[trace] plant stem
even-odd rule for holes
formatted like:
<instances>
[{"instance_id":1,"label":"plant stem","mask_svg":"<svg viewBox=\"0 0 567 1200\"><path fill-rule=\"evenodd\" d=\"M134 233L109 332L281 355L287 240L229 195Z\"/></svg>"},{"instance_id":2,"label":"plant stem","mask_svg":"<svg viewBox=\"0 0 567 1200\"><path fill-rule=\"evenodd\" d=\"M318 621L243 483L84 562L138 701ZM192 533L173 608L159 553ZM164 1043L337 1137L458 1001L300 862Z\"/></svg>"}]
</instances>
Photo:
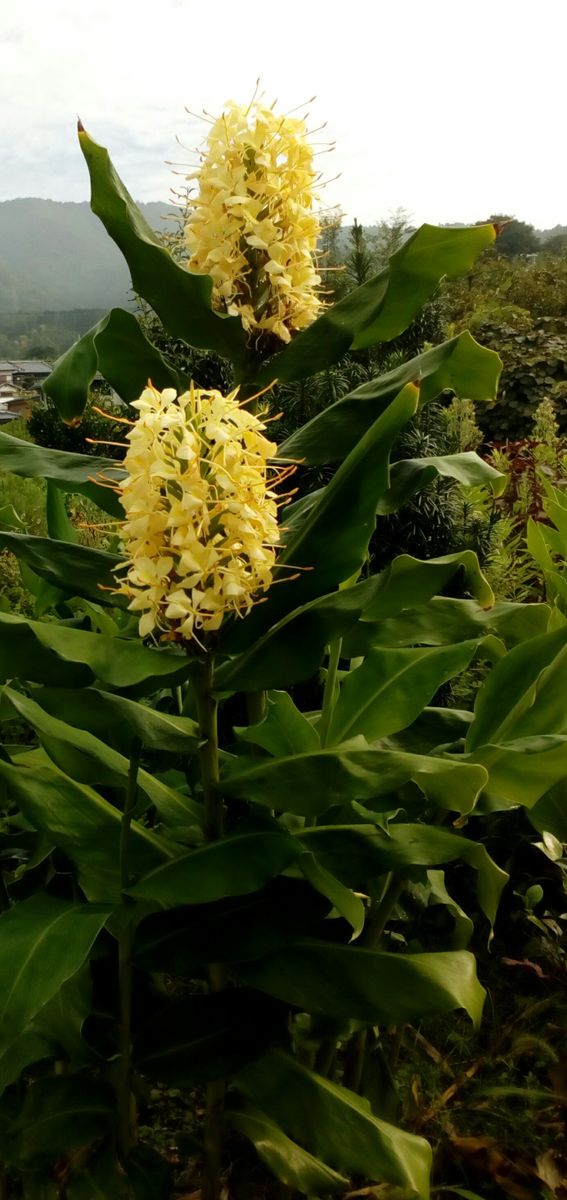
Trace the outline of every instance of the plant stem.
<instances>
[{"instance_id":1,"label":"plant stem","mask_svg":"<svg viewBox=\"0 0 567 1200\"><path fill-rule=\"evenodd\" d=\"M122 1161L126 1161L133 1139L131 1113L131 1028L132 1006L132 952L133 929L126 911L118 935L118 975L120 1014L116 1087L117 1117L117 1139L119 1155ZM130 900L125 894L129 881L128 853L132 816L137 794L137 780L141 746L137 740L132 747L127 787L121 825L119 856L120 888L125 909Z\"/></svg>"},{"instance_id":2,"label":"plant stem","mask_svg":"<svg viewBox=\"0 0 567 1200\"><path fill-rule=\"evenodd\" d=\"M406 881L390 873L384 892L380 901L373 901L370 907L370 913L360 940L359 944L371 949L375 948L383 934L385 927L393 909L403 890Z\"/></svg>"},{"instance_id":3,"label":"plant stem","mask_svg":"<svg viewBox=\"0 0 567 1200\"><path fill-rule=\"evenodd\" d=\"M200 743L199 753L205 812L204 832L207 841L212 842L222 838L224 825L223 801L219 789L218 730L218 705L212 693L214 663L212 655L206 658L195 678L195 688L199 721ZM205 1174L202 1190L203 1200L219 1200L221 1185L221 1166L222 1146L221 1123L224 1104L225 1084L223 1079L209 1081L207 1087L205 1128L204 1132ZM226 966L220 963L210 963L208 968L210 991L221 991L226 985Z\"/></svg>"},{"instance_id":4,"label":"plant stem","mask_svg":"<svg viewBox=\"0 0 567 1200\"><path fill-rule=\"evenodd\" d=\"M342 648L342 637L331 643L329 651L329 660L324 689L322 711L319 732L321 745L324 749L327 744L331 719L338 696L337 674Z\"/></svg>"},{"instance_id":5,"label":"plant stem","mask_svg":"<svg viewBox=\"0 0 567 1200\"><path fill-rule=\"evenodd\" d=\"M202 665L202 669L195 675L195 688L197 703L200 737L199 754L205 813L204 831L207 842L215 841L222 837L224 824L223 803L218 788L219 773L218 756L218 704L212 694L213 668L213 659L210 655Z\"/></svg>"}]
</instances>

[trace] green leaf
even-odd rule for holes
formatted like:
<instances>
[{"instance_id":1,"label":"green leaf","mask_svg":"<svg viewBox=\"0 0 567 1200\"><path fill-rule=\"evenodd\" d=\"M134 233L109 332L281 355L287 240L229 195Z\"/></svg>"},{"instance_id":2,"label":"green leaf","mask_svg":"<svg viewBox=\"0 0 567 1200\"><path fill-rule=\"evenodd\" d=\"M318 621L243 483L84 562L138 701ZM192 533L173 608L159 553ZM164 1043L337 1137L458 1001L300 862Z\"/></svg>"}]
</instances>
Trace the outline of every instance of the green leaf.
<instances>
[{"instance_id":1,"label":"green leaf","mask_svg":"<svg viewBox=\"0 0 567 1200\"><path fill-rule=\"evenodd\" d=\"M454 949L465 949L468 945L474 931L474 923L457 902L450 895L445 884L445 872L441 870L427 870L427 891L430 906L437 904L443 905L454 919L455 929L453 943Z\"/></svg>"},{"instance_id":2,"label":"green leaf","mask_svg":"<svg viewBox=\"0 0 567 1200\"><path fill-rule=\"evenodd\" d=\"M58 1047L48 1036L41 1033L30 1024L22 1033L14 1037L0 1048L0 1095L11 1085L17 1082L24 1071L46 1059L54 1059L57 1055Z\"/></svg>"},{"instance_id":3,"label":"green leaf","mask_svg":"<svg viewBox=\"0 0 567 1200\"><path fill-rule=\"evenodd\" d=\"M333 805L350 799L373 800L381 796L387 796L410 780L417 784L430 801L443 807L465 813L471 811L481 790L488 778L484 769L463 764L459 759L417 755L371 747L360 737L336 748L270 760L238 758L226 761L222 783L224 793L270 808L312 817L321 815Z\"/></svg>"},{"instance_id":4,"label":"green leaf","mask_svg":"<svg viewBox=\"0 0 567 1200\"><path fill-rule=\"evenodd\" d=\"M416 867L432 867L461 859L469 863L478 873L477 893L480 906L492 926L495 920L501 893L509 877L489 856L485 846L461 835L433 826L390 822L386 832L378 827L361 824L317 826L305 829L297 837L305 849L314 851L325 866L351 887L369 889L376 876L390 871L403 872Z\"/></svg>"},{"instance_id":5,"label":"green leaf","mask_svg":"<svg viewBox=\"0 0 567 1200\"><path fill-rule=\"evenodd\" d=\"M193 752L199 740L198 726L193 720L166 712L112 693L89 688L79 689L62 688L42 688L34 691L33 698L47 712L70 725L89 731L98 737L106 738L118 745L123 754L129 755L134 739L138 739L147 749L189 754Z\"/></svg>"},{"instance_id":6,"label":"green leaf","mask_svg":"<svg viewBox=\"0 0 567 1200\"><path fill-rule=\"evenodd\" d=\"M143 919L137 930L134 951L135 962L145 970L162 972L174 976L189 976L209 962L241 962L260 957L300 936L316 931L320 921L330 912L331 904L303 880L279 875L259 891L206 904L157 912Z\"/></svg>"},{"instance_id":7,"label":"green leaf","mask_svg":"<svg viewBox=\"0 0 567 1200\"><path fill-rule=\"evenodd\" d=\"M503 806L518 805L530 808L550 790L567 778L567 735L546 735L518 738L508 743L482 745L467 757L467 761L482 765L488 773L487 790L497 809L496 798L505 802Z\"/></svg>"},{"instance_id":8,"label":"green leaf","mask_svg":"<svg viewBox=\"0 0 567 1200\"><path fill-rule=\"evenodd\" d=\"M134 1194L131 1189L126 1174L112 1153L105 1151L72 1173L66 1187L67 1200L117 1200L134 1200Z\"/></svg>"},{"instance_id":9,"label":"green leaf","mask_svg":"<svg viewBox=\"0 0 567 1200\"><path fill-rule=\"evenodd\" d=\"M394 512L407 503L410 498L438 478L447 478L455 480L463 487L484 486L490 488L494 496L499 497L507 486L508 477L494 468L473 451L450 455L436 456L396 461L391 467L390 486L378 503L378 512L382 515Z\"/></svg>"},{"instance_id":10,"label":"green leaf","mask_svg":"<svg viewBox=\"0 0 567 1200\"><path fill-rule=\"evenodd\" d=\"M88 905L73 905L39 893L0 915L0 1023L2 1042L9 1042L23 1031L28 1024L78 970L86 959L95 940L109 916L110 910Z\"/></svg>"},{"instance_id":11,"label":"green leaf","mask_svg":"<svg viewBox=\"0 0 567 1200\"><path fill-rule=\"evenodd\" d=\"M259 724L234 728L239 740L261 747L274 757L284 757L289 754L319 749L319 738L312 724L295 705L288 692L270 691L267 697L267 710L265 718Z\"/></svg>"},{"instance_id":12,"label":"green leaf","mask_svg":"<svg viewBox=\"0 0 567 1200\"><path fill-rule=\"evenodd\" d=\"M80 885L89 900L113 904L121 900L119 860L121 813L89 787L76 783L52 766L36 759L37 753L19 756L17 766L0 761L0 778L7 785L8 793L35 828L47 834L53 843L65 853L76 866ZM158 864L170 858L174 852L164 840L150 830L133 821L129 841L129 864L134 877L142 876Z\"/></svg>"},{"instance_id":13,"label":"green leaf","mask_svg":"<svg viewBox=\"0 0 567 1200\"><path fill-rule=\"evenodd\" d=\"M135 690L138 694L155 691L158 687L175 686L188 676L190 665L187 657L166 651L147 648L136 639L127 640L67 627L50 622L33 621L16 615L0 613L0 677L2 681L19 678L32 682L67 687L84 687L96 680L111 688Z\"/></svg>"},{"instance_id":14,"label":"green leaf","mask_svg":"<svg viewBox=\"0 0 567 1200\"><path fill-rule=\"evenodd\" d=\"M264 1116L274 1121L292 1138L297 1140L319 1159L342 1171L373 1181L394 1183L408 1189L422 1200L428 1200L432 1150L426 1141L384 1122L373 1115L368 1102L347 1089L316 1074L282 1050L273 1049L260 1060L240 1073L237 1080L238 1087L252 1103L260 1108Z\"/></svg>"},{"instance_id":15,"label":"green leaf","mask_svg":"<svg viewBox=\"0 0 567 1200\"><path fill-rule=\"evenodd\" d=\"M77 531L69 518L64 498L60 490L51 480L47 480L46 489L46 517L49 537L77 544L79 539Z\"/></svg>"},{"instance_id":16,"label":"green leaf","mask_svg":"<svg viewBox=\"0 0 567 1200\"><path fill-rule=\"evenodd\" d=\"M186 904L201 904L256 891L281 872L300 854L300 848L295 839L283 832L238 833L226 837L222 840L191 851L156 869L139 881L129 892L137 898L148 899L170 907Z\"/></svg>"},{"instance_id":17,"label":"green leaf","mask_svg":"<svg viewBox=\"0 0 567 1200\"><path fill-rule=\"evenodd\" d=\"M298 864L299 868L313 887L329 900L340 915L346 920L353 930L352 940L360 935L364 926L365 918L365 910L361 899L349 888L323 867L314 854L307 852L300 855Z\"/></svg>"},{"instance_id":18,"label":"green leaf","mask_svg":"<svg viewBox=\"0 0 567 1200\"><path fill-rule=\"evenodd\" d=\"M358 734L363 734L369 742L392 734L411 724L433 697L441 685L460 673L470 664L478 647L476 641L465 641L453 646L410 648L377 648L371 651L360 666L346 676L341 685L339 696L332 715L328 740L329 745L341 743Z\"/></svg>"},{"instance_id":19,"label":"green leaf","mask_svg":"<svg viewBox=\"0 0 567 1200\"><path fill-rule=\"evenodd\" d=\"M105 744L89 732L79 728L73 728L44 710L41 705L23 694L5 686L2 697L35 729L46 752L58 768L77 782L127 789L130 767L130 760ZM145 770L139 768L137 778L139 790L157 810L166 824L187 825L201 821L201 807L165 784ZM194 749L197 740L194 736L192 744Z\"/></svg>"},{"instance_id":20,"label":"green leaf","mask_svg":"<svg viewBox=\"0 0 567 1200\"><path fill-rule=\"evenodd\" d=\"M119 396L128 403L138 399L149 380L159 389L173 388L177 391L184 391L185 381L165 361L157 349L147 339L134 315L115 307L56 361L52 372L44 384L45 391L58 409L64 421L74 424L81 418L88 400L90 387L96 374L100 372Z\"/></svg>"},{"instance_id":21,"label":"green leaf","mask_svg":"<svg viewBox=\"0 0 567 1200\"><path fill-rule=\"evenodd\" d=\"M482 251L493 243L496 235L494 226L489 224L460 229L440 228L429 225L422 225L392 257L384 270L328 309L307 329L297 335L289 345L266 364L254 377L259 385L269 384L275 379L286 382L306 377L332 366L346 351L365 349L380 341L390 341L405 330L444 277L454 278L468 270Z\"/></svg>"},{"instance_id":22,"label":"green leaf","mask_svg":"<svg viewBox=\"0 0 567 1200\"><path fill-rule=\"evenodd\" d=\"M225 644L237 649L256 640L263 631L291 610L309 601L351 578L360 568L367 554L368 544L376 524L376 507L379 497L388 486L389 458L392 445L400 431L416 411L419 391L413 384L408 384L340 466L330 482L320 491L302 519L290 527L278 559L279 567L287 566L287 572L277 573L282 585L272 587L265 602L257 607ZM299 572L299 578L285 580L288 571Z\"/></svg>"},{"instance_id":23,"label":"green leaf","mask_svg":"<svg viewBox=\"0 0 567 1200\"><path fill-rule=\"evenodd\" d=\"M529 817L532 824L540 833L549 832L559 839L563 843L567 844L567 794L565 781L562 781L539 799L529 812Z\"/></svg>"},{"instance_id":24,"label":"green leaf","mask_svg":"<svg viewBox=\"0 0 567 1200\"><path fill-rule=\"evenodd\" d=\"M9 1163L25 1170L52 1167L58 1160L72 1156L73 1152L88 1146L102 1137L110 1129L113 1119L112 1096L105 1087L96 1081L82 1076L65 1076L40 1079L27 1090L23 1103L11 1117L4 1141L3 1156Z\"/></svg>"},{"instance_id":25,"label":"green leaf","mask_svg":"<svg viewBox=\"0 0 567 1200\"><path fill-rule=\"evenodd\" d=\"M277 1124L262 1112L250 1106L239 1110L226 1110L223 1117L223 1123L251 1141L264 1165L286 1186L298 1190L304 1195L327 1194L345 1190L349 1181L290 1139Z\"/></svg>"},{"instance_id":26,"label":"green leaf","mask_svg":"<svg viewBox=\"0 0 567 1200\"><path fill-rule=\"evenodd\" d=\"M397 614L404 605L427 601L462 570L465 585L485 608L495 603L492 592L480 569L476 555L470 551L461 552L424 562L407 555L399 556L380 574L355 585L319 598L291 612L269 630L240 655L218 666L215 673L215 685L219 691L288 686L311 676L318 669L326 645L349 630L362 615L368 620ZM238 641L239 633L238 628L224 640L228 646Z\"/></svg>"},{"instance_id":27,"label":"green leaf","mask_svg":"<svg viewBox=\"0 0 567 1200\"><path fill-rule=\"evenodd\" d=\"M187 1086L230 1075L263 1053L272 1044L286 1037L288 1011L263 993L244 988L231 988L208 995L193 995L167 1002L139 1028L133 1045L133 1063L144 1075L171 1085Z\"/></svg>"},{"instance_id":28,"label":"green leaf","mask_svg":"<svg viewBox=\"0 0 567 1200\"><path fill-rule=\"evenodd\" d=\"M477 980L475 956L466 951L412 954L386 953L352 945L344 946L314 939L302 939L264 958L238 967L238 973L245 983L258 988L303 1011L376 1024L397 1025L464 1008L476 1026L480 1021L486 991Z\"/></svg>"},{"instance_id":29,"label":"green leaf","mask_svg":"<svg viewBox=\"0 0 567 1200\"><path fill-rule=\"evenodd\" d=\"M124 513L117 495L112 489L100 485L95 481L103 475L112 480L117 480L124 474L119 464L110 459L51 449L18 439L0 431L0 466L4 470L24 478L42 478L51 482L64 491L84 495L113 517L123 519Z\"/></svg>"},{"instance_id":30,"label":"green leaf","mask_svg":"<svg viewBox=\"0 0 567 1200\"><path fill-rule=\"evenodd\" d=\"M106 149L94 142L80 124L79 140L89 171L91 183L91 207L124 255L130 271L134 290L150 304L170 334L197 348L213 350L237 363L243 363L246 356L246 340L242 323L238 317L223 317L215 313L211 308L212 280L209 276L192 273L177 265L138 209L115 170Z\"/></svg>"},{"instance_id":31,"label":"green leaf","mask_svg":"<svg viewBox=\"0 0 567 1200\"><path fill-rule=\"evenodd\" d=\"M478 693L475 705L475 718L467 734L466 749L472 751L488 743L508 742L517 737L567 732L567 715L562 697L567 683L567 625L555 631L533 638L509 651L494 668Z\"/></svg>"},{"instance_id":32,"label":"green leaf","mask_svg":"<svg viewBox=\"0 0 567 1200\"><path fill-rule=\"evenodd\" d=\"M325 409L292 435L279 448L278 457L305 461L310 464L320 464L342 460L406 384L417 380L420 384L420 408L446 390L480 402L495 399L501 365L498 355L479 345L466 330L456 337L367 382Z\"/></svg>"},{"instance_id":33,"label":"green leaf","mask_svg":"<svg viewBox=\"0 0 567 1200\"><path fill-rule=\"evenodd\" d=\"M69 596L82 596L99 604L127 608L127 597L114 594L117 586L115 571L121 560L118 556L96 549L53 539L5 531L0 533L0 548L10 550L42 579Z\"/></svg>"},{"instance_id":34,"label":"green leaf","mask_svg":"<svg viewBox=\"0 0 567 1200\"><path fill-rule=\"evenodd\" d=\"M475 637L493 635L509 646L534 638L546 631L551 609L545 604L528 604L500 601L487 613L474 601L435 596L427 604L414 608L407 607L397 615L389 616L378 621L362 620L347 633L343 649L346 657L365 655L373 646L447 645Z\"/></svg>"}]
</instances>

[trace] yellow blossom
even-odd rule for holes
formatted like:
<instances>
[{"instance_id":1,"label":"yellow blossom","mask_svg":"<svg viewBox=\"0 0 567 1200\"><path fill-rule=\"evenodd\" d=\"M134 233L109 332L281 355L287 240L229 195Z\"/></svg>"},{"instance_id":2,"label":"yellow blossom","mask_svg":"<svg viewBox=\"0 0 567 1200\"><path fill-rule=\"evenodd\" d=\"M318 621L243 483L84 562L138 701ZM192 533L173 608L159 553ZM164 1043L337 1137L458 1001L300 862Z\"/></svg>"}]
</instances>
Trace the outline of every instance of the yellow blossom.
<instances>
[{"instance_id":1,"label":"yellow blossom","mask_svg":"<svg viewBox=\"0 0 567 1200\"><path fill-rule=\"evenodd\" d=\"M275 445L264 436L264 422L238 403L236 390L227 396L193 387L179 397L172 388L159 392L150 383L134 406L140 415L127 435L129 446L124 463L126 477L119 486L126 519L122 531L125 560L118 570L127 572L116 590L130 598L129 609L140 614L139 635L167 636L186 641L219 628L226 613L247 614L257 596L270 586L279 536L276 495L268 483L268 459L275 454Z\"/></svg>"},{"instance_id":2,"label":"yellow blossom","mask_svg":"<svg viewBox=\"0 0 567 1200\"><path fill-rule=\"evenodd\" d=\"M184 232L189 254L187 268L213 277L213 302L217 310L240 317L246 330L253 335L272 335L285 342L315 319L321 306L316 256L320 225L315 209L313 152L307 140L304 120L278 115L256 100L245 110L231 101L212 126L199 170L194 175L200 187Z\"/></svg>"}]
</instances>

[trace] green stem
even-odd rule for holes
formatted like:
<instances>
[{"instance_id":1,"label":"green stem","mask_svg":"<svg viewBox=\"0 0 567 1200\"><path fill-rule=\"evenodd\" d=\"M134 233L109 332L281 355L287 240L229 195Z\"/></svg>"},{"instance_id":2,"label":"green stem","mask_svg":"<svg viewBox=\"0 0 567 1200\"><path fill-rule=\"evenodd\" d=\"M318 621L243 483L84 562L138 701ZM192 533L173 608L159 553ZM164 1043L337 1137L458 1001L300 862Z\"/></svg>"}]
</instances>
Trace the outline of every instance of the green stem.
<instances>
[{"instance_id":1,"label":"green stem","mask_svg":"<svg viewBox=\"0 0 567 1200\"><path fill-rule=\"evenodd\" d=\"M361 1085L366 1056L367 1036L367 1030L360 1030L351 1037L346 1057L344 1077L344 1084L354 1092L359 1092Z\"/></svg>"},{"instance_id":2,"label":"green stem","mask_svg":"<svg viewBox=\"0 0 567 1200\"><path fill-rule=\"evenodd\" d=\"M373 901L370 907L370 913L360 940L359 944L369 948L375 948L383 934L388 920L405 886L405 880L390 873L384 892L380 901Z\"/></svg>"},{"instance_id":3,"label":"green stem","mask_svg":"<svg viewBox=\"0 0 567 1200\"><path fill-rule=\"evenodd\" d=\"M118 935L118 975L120 1014L116 1087L117 1117L117 1141L120 1158L124 1162L128 1156L133 1140L131 1109L131 1054L132 1026L132 954L133 928L126 911ZM135 806L137 793L137 781L141 744L136 741L132 747L127 787L121 823L119 858L120 885L124 907L129 904L129 899L125 894L129 884L129 862L128 857L132 815Z\"/></svg>"},{"instance_id":4,"label":"green stem","mask_svg":"<svg viewBox=\"0 0 567 1200\"><path fill-rule=\"evenodd\" d=\"M248 721L249 725L253 725L260 724L266 716L267 708L267 695L266 691L246 692L246 704Z\"/></svg>"},{"instance_id":5,"label":"green stem","mask_svg":"<svg viewBox=\"0 0 567 1200\"><path fill-rule=\"evenodd\" d=\"M213 670L213 659L210 655L195 676L195 688L197 703L200 737L199 753L205 815L204 831L207 842L215 841L222 837L224 824L223 802L218 789L219 773L218 748L218 704L212 694Z\"/></svg>"},{"instance_id":6,"label":"green stem","mask_svg":"<svg viewBox=\"0 0 567 1200\"><path fill-rule=\"evenodd\" d=\"M218 704L212 693L214 663L212 655L205 660L195 678L195 688L199 721L200 743L199 753L205 813L204 831L207 842L213 842L223 837L224 817L223 801L219 789L218 722ZM225 1079L215 1079L207 1084L205 1128L204 1132L205 1174L202 1191L203 1200L219 1200L221 1189L222 1141L221 1127L225 1093ZM226 985L227 977L225 964L211 963L208 968L210 991L221 991Z\"/></svg>"},{"instance_id":7,"label":"green stem","mask_svg":"<svg viewBox=\"0 0 567 1200\"><path fill-rule=\"evenodd\" d=\"M342 637L330 644L329 659L324 689L322 711L319 732L321 745L324 749L327 744L331 719L338 696L337 674L342 648Z\"/></svg>"}]
</instances>

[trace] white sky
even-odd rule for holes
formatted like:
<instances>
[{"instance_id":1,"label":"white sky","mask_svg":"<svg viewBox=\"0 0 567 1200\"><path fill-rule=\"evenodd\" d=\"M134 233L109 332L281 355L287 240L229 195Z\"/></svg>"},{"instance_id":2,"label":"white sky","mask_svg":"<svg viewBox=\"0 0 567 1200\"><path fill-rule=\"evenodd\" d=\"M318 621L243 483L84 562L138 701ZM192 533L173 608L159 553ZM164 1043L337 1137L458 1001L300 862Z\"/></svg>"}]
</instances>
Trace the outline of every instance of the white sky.
<instances>
[{"instance_id":1,"label":"white sky","mask_svg":"<svg viewBox=\"0 0 567 1200\"><path fill-rule=\"evenodd\" d=\"M567 221L566 88L567 0L350 0L240 0L0 0L0 199L35 195L61 200L88 200L87 172L74 137L77 112L94 139L107 146L126 185L138 200L168 200L173 175L165 160L190 158L176 144L176 135L189 147L200 141L207 127L186 115L184 106L218 113L228 98L247 103L259 74L269 102L278 97L281 112L315 95L310 126L328 125L321 137L336 140L336 151L319 160L330 177L340 172L342 177L326 189L325 199L370 224L402 205L416 222L474 221L502 211L545 228Z\"/></svg>"}]
</instances>

